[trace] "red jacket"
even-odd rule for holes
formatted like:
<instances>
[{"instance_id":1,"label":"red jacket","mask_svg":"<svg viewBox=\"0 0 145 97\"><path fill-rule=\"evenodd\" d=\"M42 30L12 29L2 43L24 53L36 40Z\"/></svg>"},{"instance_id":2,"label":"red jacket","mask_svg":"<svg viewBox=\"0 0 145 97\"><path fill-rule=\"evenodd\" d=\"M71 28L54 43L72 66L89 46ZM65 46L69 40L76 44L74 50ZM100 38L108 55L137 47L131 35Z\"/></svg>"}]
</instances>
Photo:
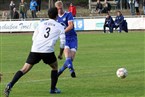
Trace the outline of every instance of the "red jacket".
<instances>
[{"instance_id":1,"label":"red jacket","mask_svg":"<svg viewBox=\"0 0 145 97\"><path fill-rule=\"evenodd\" d=\"M70 6L68 11L71 12L74 17L76 16L76 7L74 6Z\"/></svg>"}]
</instances>

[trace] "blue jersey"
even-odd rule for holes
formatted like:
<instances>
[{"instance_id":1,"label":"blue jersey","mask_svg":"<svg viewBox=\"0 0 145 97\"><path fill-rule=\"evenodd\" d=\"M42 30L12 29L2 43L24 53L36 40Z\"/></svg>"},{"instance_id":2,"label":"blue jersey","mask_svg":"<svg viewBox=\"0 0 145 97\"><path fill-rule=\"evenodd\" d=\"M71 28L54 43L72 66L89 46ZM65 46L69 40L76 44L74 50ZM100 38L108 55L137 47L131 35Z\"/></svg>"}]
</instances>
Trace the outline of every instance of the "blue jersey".
<instances>
[{"instance_id":1,"label":"blue jersey","mask_svg":"<svg viewBox=\"0 0 145 97\"><path fill-rule=\"evenodd\" d=\"M68 27L68 22L70 21L74 21L74 19L72 15L73 14L69 12L65 12L62 16L58 16L57 21L60 23L66 28ZM73 38L77 36L76 32L75 32L74 28L72 29L68 32L66 32L66 39L71 38Z\"/></svg>"},{"instance_id":2,"label":"blue jersey","mask_svg":"<svg viewBox=\"0 0 145 97\"><path fill-rule=\"evenodd\" d=\"M105 25L112 26L110 25L114 25L114 22L111 16L108 17L110 18L106 18L105 21Z\"/></svg>"},{"instance_id":3,"label":"blue jersey","mask_svg":"<svg viewBox=\"0 0 145 97\"><path fill-rule=\"evenodd\" d=\"M123 23L124 19L123 15L119 15L121 16L116 16L115 23L119 24Z\"/></svg>"}]
</instances>

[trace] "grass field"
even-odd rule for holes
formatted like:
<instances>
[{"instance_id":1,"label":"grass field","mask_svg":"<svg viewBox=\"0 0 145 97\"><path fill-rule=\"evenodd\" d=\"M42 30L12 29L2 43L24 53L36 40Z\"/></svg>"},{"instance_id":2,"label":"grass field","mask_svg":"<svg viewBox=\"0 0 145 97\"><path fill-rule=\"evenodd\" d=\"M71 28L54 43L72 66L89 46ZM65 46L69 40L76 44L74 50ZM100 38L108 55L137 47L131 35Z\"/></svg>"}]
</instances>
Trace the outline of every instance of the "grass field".
<instances>
[{"instance_id":1,"label":"grass field","mask_svg":"<svg viewBox=\"0 0 145 97\"><path fill-rule=\"evenodd\" d=\"M144 60L145 54L144 56L145 48L144 50L145 44L145 33L133 32L127 33L129 34L124 33L104 34L100 33L82 34L81 31L78 35L79 41L79 45L78 52L76 58L74 62L77 75L77 78L73 79L71 78L68 70L67 69L59 79L58 86L61 90L63 94L55 95L49 95L50 79L50 68L46 65L41 62L34 67L28 74L23 77L19 81L12 90L10 97L145 97L144 92L145 92L144 67ZM3 78L0 87L0 97L4 97L3 94L3 90L5 86L11 79L17 70L19 70L23 65L27 57L30 50L32 44L31 39L32 34L21 34L0 34L0 46L1 50L0 53L0 70L3 74ZM128 71L128 75L126 79L120 79L116 77L116 70L121 67L125 67ZM64 60L59 61L59 68L63 64ZM57 43L56 51L56 55L58 55L58 45Z\"/></svg>"}]
</instances>

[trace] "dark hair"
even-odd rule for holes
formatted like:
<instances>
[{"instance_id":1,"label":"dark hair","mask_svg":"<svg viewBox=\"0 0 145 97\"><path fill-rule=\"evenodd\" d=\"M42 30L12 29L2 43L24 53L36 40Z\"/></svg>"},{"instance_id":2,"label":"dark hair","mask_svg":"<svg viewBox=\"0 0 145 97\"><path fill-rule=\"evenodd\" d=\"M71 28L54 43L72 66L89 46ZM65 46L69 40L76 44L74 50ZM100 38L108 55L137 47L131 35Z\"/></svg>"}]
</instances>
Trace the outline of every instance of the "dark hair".
<instances>
[{"instance_id":1,"label":"dark hair","mask_svg":"<svg viewBox=\"0 0 145 97\"><path fill-rule=\"evenodd\" d=\"M56 7L52 7L54 8L50 8L48 11L48 15L50 19L56 19L58 15L58 11Z\"/></svg>"},{"instance_id":2,"label":"dark hair","mask_svg":"<svg viewBox=\"0 0 145 97\"><path fill-rule=\"evenodd\" d=\"M122 15L121 11L117 11L118 14L119 12L121 16Z\"/></svg>"},{"instance_id":3,"label":"dark hair","mask_svg":"<svg viewBox=\"0 0 145 97\"><path fill-rule=\"evenodd\" d=\"M110 15L109 11L108 13L107 11L106 15Z\"/></svg>"}]
</instances>

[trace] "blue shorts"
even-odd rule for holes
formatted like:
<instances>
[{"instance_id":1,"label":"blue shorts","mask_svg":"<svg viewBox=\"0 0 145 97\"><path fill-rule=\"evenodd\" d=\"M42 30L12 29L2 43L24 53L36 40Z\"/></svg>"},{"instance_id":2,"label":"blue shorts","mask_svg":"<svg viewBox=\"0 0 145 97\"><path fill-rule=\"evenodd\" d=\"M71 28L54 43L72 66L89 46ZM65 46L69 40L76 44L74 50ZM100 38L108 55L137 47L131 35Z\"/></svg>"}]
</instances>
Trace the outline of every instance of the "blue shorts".
<instances>
[{"instance_id":1,"label":"blue shorts","mask_svg":"<svg viewBox=\"0 0 145 97\"><path fill-rule=\"evenodd\" d=\"M78 47L78 42L77 37L73 38L66 38L66 42L65 47L66 48L72 49L71 50L76 52Z\"/></svg>"}]
</instances>

